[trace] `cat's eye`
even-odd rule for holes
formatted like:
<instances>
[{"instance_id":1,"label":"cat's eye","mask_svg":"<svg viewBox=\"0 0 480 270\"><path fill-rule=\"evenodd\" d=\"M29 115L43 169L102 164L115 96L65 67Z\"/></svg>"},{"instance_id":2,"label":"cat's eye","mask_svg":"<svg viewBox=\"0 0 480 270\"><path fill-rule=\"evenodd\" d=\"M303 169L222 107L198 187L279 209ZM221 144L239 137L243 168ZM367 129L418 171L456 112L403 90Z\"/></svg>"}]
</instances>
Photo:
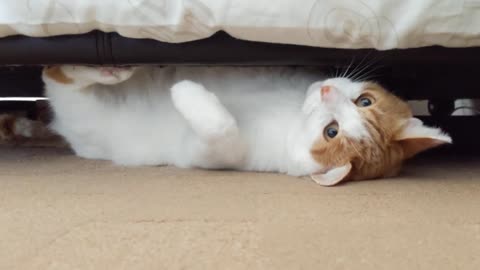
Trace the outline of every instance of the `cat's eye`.
<instances>
[{"instance_id":1,"label":"cat's eye","mask_svg":"<svg viewBox=\"0 0 480 270\"><path fill-rule=\"evenodd\" d=\"M334 138L338 135L339 129L339 127L337 123L335 122L333 122L327 126L324 130L324 136L326 140L329 140Z\"/></svg>"},{"instance_id":2,"label":"cat's eye","mask_svg":"<svg viewBox=\"0 0 480 270\"><path fill-rule=\"evenodd\" d=\"M374 99L372 97L364 95L361 95L355 102L355 104L359 107L366 107L370 106L374 103Z\"/></svg>"}]
</instances>

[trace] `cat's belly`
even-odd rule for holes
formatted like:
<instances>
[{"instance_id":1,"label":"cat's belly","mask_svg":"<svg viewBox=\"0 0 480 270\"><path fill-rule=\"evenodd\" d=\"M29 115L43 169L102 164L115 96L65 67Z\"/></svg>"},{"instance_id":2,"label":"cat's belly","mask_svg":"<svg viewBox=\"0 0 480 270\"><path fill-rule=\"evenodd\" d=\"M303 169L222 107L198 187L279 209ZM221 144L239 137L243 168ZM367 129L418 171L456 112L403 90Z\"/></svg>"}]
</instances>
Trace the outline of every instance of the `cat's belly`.
<instances>
[{"instance_id":1,"label":"cat's belly","mask_svg":"<svg viewBox=\"0 0 480 270\"><path fill-rule=\"evenodd\" d=\"M114 123L107 129L103 126L94 127L78 126L75 130L68 126L58 126L57 130L68 140L77 155L84 158L110 160L119 165L132 166L147 166L172 165L183 168L234 169L245 171L270 172L277 172L298 175L308 174L310 172L301 167L309 162L300 161L299 165L293 168L286 150L286 136L279 136L280 131L276 131L271 126L269 132L259 129L247 129L241 130L241 135L245 145L237 147L231 146L217 151L218 156L208 157L199 152L192 146L195 142L195 135L182 117L165 114L161 117L157 117L155 120L145 121L136 120L130 122ZM222 156L225 152L228 156ZM207 157L211 161L206 162Z\"/></svg>"},{"instance_id":2,"label":"cat's belly","mask_svg":"<svg viewBox=\"0 0 480 270\"><path fill-rule=\"evenodd\" d=\"M58 113L52 127L56 132L65 137L76 154L81 157L92 159L101 159L110 160L117 164L130 166L147 165L165 165L174 164L179 154L179 150L183 144L184 136L188 129L185 121L172 110L164 110L160 112L144 112L140 111L126 112L119 110L107 111L95 116L86 110L66 114Z\"/></svg>"}]
</instances>

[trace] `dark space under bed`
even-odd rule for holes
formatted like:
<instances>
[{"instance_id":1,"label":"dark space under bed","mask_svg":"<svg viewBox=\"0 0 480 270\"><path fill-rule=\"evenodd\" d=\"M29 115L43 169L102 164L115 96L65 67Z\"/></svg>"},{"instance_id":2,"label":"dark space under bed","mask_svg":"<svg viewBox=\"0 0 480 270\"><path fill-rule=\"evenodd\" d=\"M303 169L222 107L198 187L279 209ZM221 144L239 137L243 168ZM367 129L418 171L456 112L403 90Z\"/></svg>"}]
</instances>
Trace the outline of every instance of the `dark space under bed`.
<instances>
[{"instance_id":1,"label":"dark space under bed","mask_svg":"<svg viewBox=\"0 0 480 270\"><path fill-rule=\"evenodd\" d=\"M175 44L143 39L132 39L123 37L117 34L96 31L81 35L71 35L42 38L15 36L0 39L0 97L34 97L42 96L43 86L40 77L42 65L65 64L111 65L136 65L140 64L163 65L179 64L190 65L260 65L317 66L329 74L342 73L353 63L352 67L372 64L364 70L374 79L403 98L411 100L429 100L432 116L423 118L427 122L441 126L452 134L455 147L446 147L449 153L473 153L480 149L480 122L477 116L450 116L455 98L480 98L478 83L480 74L480 47L461 48L428 47L413 49L400 49L384 51L369 49L352 50L346 49L334 49L244 41L233 38L222 32L203 40ZM30 115L35 115L35 104L31 102L9 102L1 101L0 112L22 109L31 111Z\"/></svg>"}]
</instances>

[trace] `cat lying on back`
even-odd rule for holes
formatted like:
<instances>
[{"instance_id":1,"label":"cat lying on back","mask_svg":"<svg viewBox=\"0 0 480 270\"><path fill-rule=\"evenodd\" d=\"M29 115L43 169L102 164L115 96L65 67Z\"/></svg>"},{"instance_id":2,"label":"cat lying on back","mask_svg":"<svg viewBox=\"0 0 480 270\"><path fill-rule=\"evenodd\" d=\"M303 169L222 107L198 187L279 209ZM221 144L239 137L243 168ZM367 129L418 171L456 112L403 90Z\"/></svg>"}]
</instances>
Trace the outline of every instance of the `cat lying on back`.
<instances>
[{"instance_id":1,"label":"cat lying on back","mask_svg":"<svg viewBox=\"0 0 480 270\"><path fill-rule=\"evenodd\" d=\"M282 68L190 67L175 67L155 68L151 67L125 68L70 66L58 66L44 69L43 76L47 94L55 114L51 128L67 140L77 155L84 158L110 160L121 165L173 165L184 168L231 169L251 171L278 172L296 176L310 175L317 183L328 186L347 180L361 180L393 176L397 174L403 161L422 151L451 141L450 137L438 129L424 126L421 121L413 117L408 105L378 85L370 82L355 82L345 78L325 79L315 73L304 69Z\"/></svg>"}]
</instances>

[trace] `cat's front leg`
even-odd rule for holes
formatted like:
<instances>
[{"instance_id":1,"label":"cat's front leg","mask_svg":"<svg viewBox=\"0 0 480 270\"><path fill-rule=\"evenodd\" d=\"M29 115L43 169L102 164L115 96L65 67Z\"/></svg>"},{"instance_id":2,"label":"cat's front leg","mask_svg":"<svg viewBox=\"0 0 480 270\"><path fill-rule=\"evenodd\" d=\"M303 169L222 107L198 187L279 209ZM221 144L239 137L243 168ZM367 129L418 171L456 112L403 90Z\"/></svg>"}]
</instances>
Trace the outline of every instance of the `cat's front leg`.
<instances>
[{"instance_id":1,"label":"cat's front leg","mask_svg":"<svg viewBox=\"0 0 480 270\"><path fill-rule=\"evenodd\" d=\"M215 94L208 91L201 85L190 81L183 81L174 85L171 90L172 99L173 103L176 108L189 124L193 131L194 135L190 137L185 146L188 156L193 157L190 161L191 165L204 168L229 168L238 167L243 160L245 155L245 145L242 140L236 120L220 101Z\"/></svg>"},{"instance_id":2,"label":"cat's front leg","mask_svg":"<svg viewBox=\"0 0 480 270\"><path fill-rule=\"evenodd\" d=\"M207 91L202 85L189 81L183 81L174 85L171 90L171 95L173 103L176 108L189 123L195 133L206 140L214 140L218 137L223 137L228 134L234 134L238 133L238 129L236 121L227 109L223 105L214 93Z\"/></svg>"},{"instance_id":3,"label":"cat's front leg","mask_svg":"<svg viewBox=\"0 0 480 270\"><path fill-rule=\"evenodd\" d=\"M95 84L113 85L123 82L130 78L134 72L134 68L130 67L94 67L88 66L66 65L62 65L60 66L46 67L43 72L44 81L52 83L61 84L61 85L82 88Z\"/></svg>"}]
</instances>

